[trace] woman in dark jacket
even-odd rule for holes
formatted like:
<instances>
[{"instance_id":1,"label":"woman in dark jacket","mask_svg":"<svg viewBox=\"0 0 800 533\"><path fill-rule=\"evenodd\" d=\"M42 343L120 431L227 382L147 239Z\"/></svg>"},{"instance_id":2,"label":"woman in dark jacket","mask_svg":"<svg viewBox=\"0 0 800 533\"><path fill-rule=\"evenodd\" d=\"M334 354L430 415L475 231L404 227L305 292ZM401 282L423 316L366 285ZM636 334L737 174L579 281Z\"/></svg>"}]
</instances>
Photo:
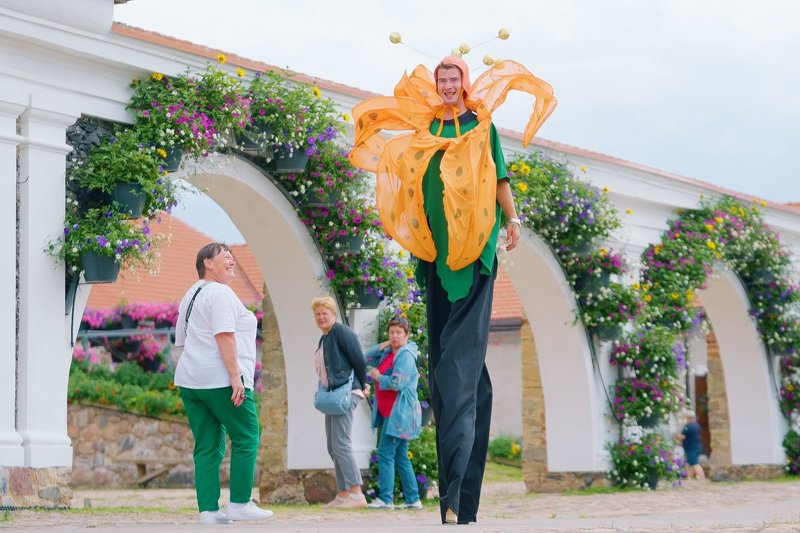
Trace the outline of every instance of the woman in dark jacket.
<instances>
[{"instance_id":1,"label":"woman in dark jacket","mask_svg":"<svg viewBox=\"0 0 800 533\"><path fill-rule=\"evenodd\" d=\"M363 353L357 336L351 329L336 321L337 307L332 297L322 297L313 299L311 305L316 323L322 333L315 355L315 367L320 384L330 390L334 389L348 382L353 373L352 391L349 411L342 415L325 415L325 423L328 452L334 462L338 495L326 506L346 508L367 508L367 503L361 488L362 478L352 450L351 435L353 412L360 401L366 397L369 392L369 386L366 381L366 369Z\"/></svg>"}]
</instances>

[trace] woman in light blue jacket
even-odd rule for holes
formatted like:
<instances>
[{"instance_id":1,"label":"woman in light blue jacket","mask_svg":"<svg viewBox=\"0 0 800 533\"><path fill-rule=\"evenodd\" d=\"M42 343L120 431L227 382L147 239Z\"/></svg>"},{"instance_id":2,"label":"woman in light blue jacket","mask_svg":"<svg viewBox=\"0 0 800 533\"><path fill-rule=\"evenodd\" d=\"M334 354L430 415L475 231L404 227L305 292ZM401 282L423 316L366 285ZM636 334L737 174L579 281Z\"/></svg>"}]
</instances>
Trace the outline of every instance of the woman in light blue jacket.
<instances>
[{"instance_id":1,"label":"woman in light blue jacket","mask_svg":"<svg viewBox=\"0 0 800 533\"><path fill-rule=\"evenodd\" d=\"M418 352L416 344L409 340L410 327L408 320L402 317L394 317L387 325L389 340L374 346L365 353L366 365L373 367L369 373L375 383L376 401L373 411L373 428L381 427L378 454L379 497L368 505L373 509L393 509L395 467L401 480L405 502L397 507L405 509L422 509L415 473L408 456L408 441L417 437L421 428L421 409L417 395L417 386L419 375L416 363Z\"/></svg>"}]
</instances>

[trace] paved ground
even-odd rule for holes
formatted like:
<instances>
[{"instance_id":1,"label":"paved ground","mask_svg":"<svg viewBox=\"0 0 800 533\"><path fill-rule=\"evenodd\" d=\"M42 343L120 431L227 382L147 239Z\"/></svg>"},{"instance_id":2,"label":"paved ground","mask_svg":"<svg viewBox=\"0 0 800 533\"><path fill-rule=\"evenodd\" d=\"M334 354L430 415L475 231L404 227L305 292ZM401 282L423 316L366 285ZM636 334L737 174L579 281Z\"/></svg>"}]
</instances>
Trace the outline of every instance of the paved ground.
<instances>
[{"instance_id":1,"label":"paved ground","mask_svg":"<svg viewBox=\"0 0 800 533\"><path fill-rule=\"evenodd\" d=\"M441 526L435 504L422 511L358 511L328 510L318 506L274 506L275 516L272 520L258 523L241 523L204 529L311 532L396 531L429 532L458 527L477 532L658 532L662 531L717 532L800 532L800 481L776 482L727 483L687 482L681 488L661 487L657 491L583 495L563 494L526 494L522 482L499 482L486 484L478 524L466 526ZM142 532L190 531L198 527L193 491L185 489L142 489L121 491L76 490L71 511L0 511L0 529L25 531L91 529L95 531Z\"/></svg>"}]
</instances>

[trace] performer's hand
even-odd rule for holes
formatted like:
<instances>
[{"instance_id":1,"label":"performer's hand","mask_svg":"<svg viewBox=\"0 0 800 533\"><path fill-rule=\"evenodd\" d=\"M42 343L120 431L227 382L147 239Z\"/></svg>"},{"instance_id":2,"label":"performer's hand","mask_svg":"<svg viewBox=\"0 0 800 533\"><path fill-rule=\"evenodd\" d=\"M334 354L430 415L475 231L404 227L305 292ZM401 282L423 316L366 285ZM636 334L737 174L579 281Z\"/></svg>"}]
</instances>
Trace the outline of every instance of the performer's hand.
<instances>
[{"instance_id":1,"label":"performer's hand","mask_svg":"<svg viewBox=\"0 0 800 533\"><path fill-rule=\"evenodd\" d=\"M507 239L506 251L511 251L516 247L519 242L520 236L520 224L513 222L509 222L506 227L506 241Z\"/></svg>"}]
</instances>

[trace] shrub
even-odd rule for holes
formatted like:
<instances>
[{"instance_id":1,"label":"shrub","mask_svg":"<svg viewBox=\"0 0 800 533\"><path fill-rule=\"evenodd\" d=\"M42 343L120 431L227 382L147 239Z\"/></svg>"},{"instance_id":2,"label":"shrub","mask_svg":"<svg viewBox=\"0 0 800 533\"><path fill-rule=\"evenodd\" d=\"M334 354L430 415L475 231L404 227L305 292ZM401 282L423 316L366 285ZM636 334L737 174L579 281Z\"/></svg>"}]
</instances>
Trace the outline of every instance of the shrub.
<instances>
[{"instance_id":1,"label":"shrub","mask_svg":"<svg viewBox=\"0 0 800 533\"><path fill-rule=\"evenodd\" d=\"M500 458L512 460L520 459L521 457L522 448L518 439L507 435L501 435L490 440L488 447L488 455L493 458Z\"/></svg>"},{"instance_id":2,"label":"shrub","mask_svg":"<svg viewBox=\"0 0 800 533\"><path fill-rule=\"evenodd\" d=\"M431 426L423 428L418 438L409 442L409 455L417 480L421 499L426 499L428 490L434 482L438 484L438 464L435 428ZM370 456L369 474L365 482L366 495L371 498L376 498L379 492L378 479L378 463L377 452L375 449ZM395 472L394 493L394 500L399 501L403 499L402 488L399 478Z\"/></svg>"},{"instance_id":3,"label":"shrub","mask_svg":"<svg viewBox=\"0 0 800 533\"><path fill-rule=\"evenodd\" d=\"M785 470L787 474L795 476L800 475L800 434L793 430L790 430L784 437L782 444L785 450L786 458L786 463Z\"/></svg>"}]
</instances>

